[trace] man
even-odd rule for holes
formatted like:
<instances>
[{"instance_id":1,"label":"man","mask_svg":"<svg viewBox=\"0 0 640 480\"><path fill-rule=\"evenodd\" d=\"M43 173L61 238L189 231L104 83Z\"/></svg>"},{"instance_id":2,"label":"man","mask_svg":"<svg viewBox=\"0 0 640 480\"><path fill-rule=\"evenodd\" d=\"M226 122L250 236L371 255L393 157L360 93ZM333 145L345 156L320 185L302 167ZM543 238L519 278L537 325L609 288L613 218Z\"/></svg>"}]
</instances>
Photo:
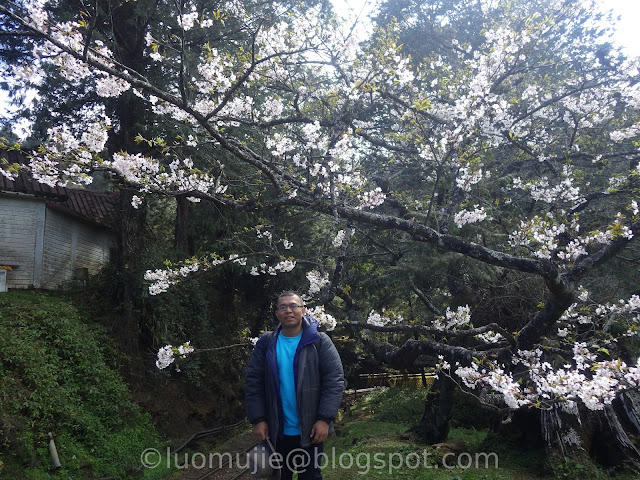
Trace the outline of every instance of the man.
<instances>
[{"instance_id":1,"label":"man","mask_svg":"<svg viewBox=\"0 0 640 480\"><path fill-rule=\"evenodd\" d=\"M331 431L342 398L344 386L344 375L341 360L335 347L326 333L318 332L318 320L307 314L301 297L293 291L287 291L278 296L275 313L279 323L274 331L263 334L256 344L249 361L245 382L245 397L249 420L254 426L254 433L260 441L268 437L284 460L280 474L282 480L290 480L294 471L298 472L298 480L318 480L322 478L319 466L318 456L322 451L322 446Z\"/></svg>"}]
</instances>

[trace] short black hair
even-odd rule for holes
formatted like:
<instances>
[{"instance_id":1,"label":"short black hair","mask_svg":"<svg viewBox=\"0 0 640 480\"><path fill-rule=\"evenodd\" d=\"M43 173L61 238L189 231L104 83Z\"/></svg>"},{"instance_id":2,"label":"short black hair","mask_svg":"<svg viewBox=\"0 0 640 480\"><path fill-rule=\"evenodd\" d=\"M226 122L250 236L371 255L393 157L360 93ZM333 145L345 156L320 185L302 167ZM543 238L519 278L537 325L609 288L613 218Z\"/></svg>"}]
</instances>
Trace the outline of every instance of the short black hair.
<instances>
[{"instance_id":1,"label":"short black hair","mask_svg":"<svg viewBox=\"0 0 640 480\"><path fill-rule=\"evenodd\" d=\"M276 298L276 306L278 306L279 300L284 297L295 296L297 296L301 301L304 307L304 300L303 300L301 295L295 291L293 290L288 290L279 294Z\"/></svg>"}]
</instances>

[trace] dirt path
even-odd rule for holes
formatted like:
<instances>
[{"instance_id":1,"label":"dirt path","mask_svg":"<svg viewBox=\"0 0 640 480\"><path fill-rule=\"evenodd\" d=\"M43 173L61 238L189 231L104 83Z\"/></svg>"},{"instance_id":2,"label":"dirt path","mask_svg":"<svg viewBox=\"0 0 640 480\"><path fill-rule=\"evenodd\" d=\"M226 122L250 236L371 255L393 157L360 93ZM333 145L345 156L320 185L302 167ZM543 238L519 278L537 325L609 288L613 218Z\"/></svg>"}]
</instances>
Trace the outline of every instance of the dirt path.
<instances>
[{"instance_id":1,"label":"dirt path","mask_svg":"<svg viewBox=\"0 0 640 480\"><path fill-rule=\"evenodd\" d=\"M209 451L183 452L174 454L173 462L180 468L163 480L248 480L252 478L246 467L246 452L256 444L255 438L250 430L236 435L214 450Z\"/></svg>"}]
</instances>

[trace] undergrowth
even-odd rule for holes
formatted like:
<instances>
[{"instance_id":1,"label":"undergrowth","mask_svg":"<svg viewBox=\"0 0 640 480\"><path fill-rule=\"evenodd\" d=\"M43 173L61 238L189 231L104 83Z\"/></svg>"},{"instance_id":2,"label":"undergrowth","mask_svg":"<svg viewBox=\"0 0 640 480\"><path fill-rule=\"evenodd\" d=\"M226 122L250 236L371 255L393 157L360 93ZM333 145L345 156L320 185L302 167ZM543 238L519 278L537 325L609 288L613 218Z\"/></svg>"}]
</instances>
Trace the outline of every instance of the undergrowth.
<instances>
[{"instance_id":1,"label":"undergrowth","mask_svg":"<svg viewBox=\"0 0 640 480\"><path fill-rule=\"evenodd\" d=\"M421 418L425 391L420 389L382 388L362 398L353 406L342 413L336 424L336 435L327 441L324 448L323 479L328 480L350 480L357 478L436 480L538 480L542 479L623 480L637 480L637 475L630 473L606 472L592 462L577 463L570 460L556 462L547 458L545 449L519 445L489 432L488 428L476 428L452 426L447 441L437 446L427 446L408 431ZM456 416L469 417L470 411L461 411L454 414L454 421ZM452 421L452 425L460 425L462 422Z\"/></svg>"},{"instance_id":2,"label":"undergrowth","mask_svg":"<svg viewBox=\"0 0 640 480\"><path fill-rule=\"evenodd\" d=\"M77 479L102 477L131 478L139 475L140 454L144 449L158 444L156 432L150 420L130 398L126 385L117 371L118 355L100 328L82 315L62 296L37 292L15 291L0 295L0 431L0 477L12 479ZM48 448L48 432L52 432L62 467L54 471Z\"/></svg>"}]
</instances>

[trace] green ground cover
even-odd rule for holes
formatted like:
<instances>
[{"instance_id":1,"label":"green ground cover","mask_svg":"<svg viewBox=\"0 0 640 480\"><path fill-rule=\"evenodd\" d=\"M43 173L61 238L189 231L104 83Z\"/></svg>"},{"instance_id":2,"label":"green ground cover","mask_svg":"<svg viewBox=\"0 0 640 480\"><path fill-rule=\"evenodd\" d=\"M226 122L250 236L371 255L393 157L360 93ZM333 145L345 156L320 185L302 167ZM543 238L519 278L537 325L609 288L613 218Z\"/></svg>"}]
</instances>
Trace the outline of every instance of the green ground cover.
<instances>
[{"instance_id":1,"label":"green ground cover","mask_svg":"<svg viewBox=\"0 0 640 480\"><path fill-rule=\"evenodd\" d=\"M66 296L30 291L11 291L0 295L0 426L0 477L10 479L77 479L106 477L121 478L134 478L139 475L140 454L146 447L158 446L158 438L150 419L130 398L127 386L118 372L119 355L96 322L80 314ZM48 431L53 433L62 468L54 471L48 448Z\"/></svg>"},{"instance_id":2,"label":"green ground cover","mask_svg":"<svg viewBox=\"0 0 640 480\"><path fill-rule=\"evenodd\" d=\"M567 460L561 462L549 460L543 448L526 449L490 434L486 428L453 427L445 445L440 448L432 448L420 443L407 429L418 422L422 411L421 397L425 394L418 390L405 390L392 388L379 390L357 402L348 413L343 414L336 424L337 436L331 438L325 443L326 466L323 471L323 477L327 480L350 480L358 478L394 479L473 480L537 480L541 479L620 480L638 480L638 473L606 471L591 463L580 463ZM465 447L463 452L458 455L449 448L460 446L462 441Z\"/></svg>"},{"instance_id":3,"label":"green ground cover","mask_svg":"<svg viewBox=\"0 0 640 480\"><path fill-rule=\"evenodd\" d=\"M96 320L79 311L65 295L28 291L14 291L0 295L0 479L92 479L101 477L159 479L171 474L172 468L166 468L166 444L161 442L149 417L131 400L127 386L117 370L123 359ZM592 480L638 480L638 474L606 471L591 463L570 461L553 462L546 458L544 449L525 449L502 438L491 436L471 409L457 409L448 443L464 442L465 448L461 455L444 457L449 450L427 447L406 431L421 418L425 391L421 389L393 389L378 390L361 399L336 421L337 435L325 443L324 476L326 480L349 480L359 478L461 480L532 480L546 478ZM141 452L152 447L161 455L156 468L140 469ZM62 468L53 470L48 449L48 431L54 434ZM190 452L218 450L207 444L199 444Z\"/></svg>"}]
</instances>

